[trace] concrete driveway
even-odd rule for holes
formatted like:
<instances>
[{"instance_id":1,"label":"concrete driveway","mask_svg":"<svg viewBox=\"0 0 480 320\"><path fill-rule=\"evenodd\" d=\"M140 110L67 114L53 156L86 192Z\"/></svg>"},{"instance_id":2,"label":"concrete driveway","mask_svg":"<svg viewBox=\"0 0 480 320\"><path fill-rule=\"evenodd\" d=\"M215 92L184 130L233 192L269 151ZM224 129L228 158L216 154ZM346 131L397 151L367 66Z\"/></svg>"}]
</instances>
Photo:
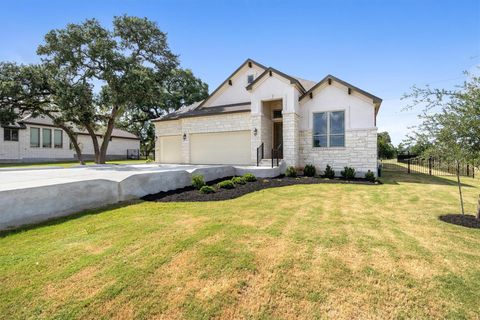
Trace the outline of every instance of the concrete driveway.
<instances>
[{"instance_id":1,"label":"concrete driveway","mask_svg":"<svg viewBox=\"0 0 480 320\"><path fill-rule=\"evenodd\" d=\"M199 168L206 168L215 166L194 165L142 164L136 165L96 165L82 166L71 168L50 168L46 167L40 168L13 168L7 169L3 167L0 171L0 191L20 189L80 181L100 179L119 182L133 175L141 173L150 173L185 170L190 172Z\"/></svg>"}]
</instances>

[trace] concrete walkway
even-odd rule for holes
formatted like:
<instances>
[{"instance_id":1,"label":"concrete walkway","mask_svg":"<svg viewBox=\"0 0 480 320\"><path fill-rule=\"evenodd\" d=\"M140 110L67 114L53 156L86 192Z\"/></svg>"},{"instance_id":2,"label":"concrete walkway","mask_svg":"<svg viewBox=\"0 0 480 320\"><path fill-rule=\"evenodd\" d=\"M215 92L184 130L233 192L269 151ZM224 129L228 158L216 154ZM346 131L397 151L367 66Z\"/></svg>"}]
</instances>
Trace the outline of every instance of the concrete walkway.
<instances>
[{"instance_id":1,"label":"concrete walkway","mask_svg":"<svg viewBox=\"0 0 480 320\"><path fill-rule=\"evenodd\" d=\"M203 175L206 181L243 174L250 172L259 177L274 177L284 172L285 165L275 168L220 165L174 165L144 164L142 165L105 165L85 166L73 168L56 168L16 169L0 171L0 230L14 228L22 225L36 223L50 219L75 213L83 210L95 208L123 201L135 199L151 194L190 186L193 174Z\"/></svg>"}]
</instances>

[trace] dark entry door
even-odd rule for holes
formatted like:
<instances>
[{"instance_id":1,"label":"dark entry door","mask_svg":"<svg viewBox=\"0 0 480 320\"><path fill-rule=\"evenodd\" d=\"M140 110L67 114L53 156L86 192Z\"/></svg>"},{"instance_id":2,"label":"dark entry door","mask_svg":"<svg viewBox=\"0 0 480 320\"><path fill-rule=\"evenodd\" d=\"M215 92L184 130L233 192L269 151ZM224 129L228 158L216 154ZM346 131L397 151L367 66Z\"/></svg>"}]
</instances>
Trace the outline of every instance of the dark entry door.
<instances>
[{"instance_id":1,"label":"dark entry door","mask_svg":"<svg viewBox=\"0 0 480 320\"><path fill-rule=\"evenodd\" d=\"M274 122L273 139L273 146L275 150L281 145L280 149L279 147L279 152L278 157L283 159L283 123L281 122Z\"/></svg>"}]
</instances>

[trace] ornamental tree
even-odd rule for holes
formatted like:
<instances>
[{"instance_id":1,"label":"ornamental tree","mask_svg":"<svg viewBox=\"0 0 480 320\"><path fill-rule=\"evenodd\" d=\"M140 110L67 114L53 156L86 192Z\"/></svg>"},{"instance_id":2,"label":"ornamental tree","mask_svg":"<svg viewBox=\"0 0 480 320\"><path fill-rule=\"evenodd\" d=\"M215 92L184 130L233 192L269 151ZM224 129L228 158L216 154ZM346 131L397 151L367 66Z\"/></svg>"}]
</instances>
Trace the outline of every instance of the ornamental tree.
<instances>
[{"instance_id":1,"label":"ornamental tree","mask_svg":"<svg viewBox=\"0 0 480 320\"><path fill-rule=\"evenodd\" d=\"M112 30L105 28L95 19L91 19L79 24L69 24L64 28L50 31L45 37L45 43L38 48L37 52L48 67L65 76L73 83L81 83L96 88L96 110L89 123L85 127L91 136L95 151L97 163L105 163L107 150L111 135L115 124L123 115L137 112L141 106L153 105L157 101L161 100L164 93L163 85L178 65L177 57L172 53L168 47L166 34L161 31L155 23L145 18L125 16L114 17ZM100 142L95 133L96 126L102 130L103 136Z\"/></svg>"},{"instance_id":2,"label":"ornamental tree","mask_svg":"<svg viewBox=\"0 0 480 320\"><path fill-rule=\"evenodd\" d=\"M410 139L414 141L428 142L429 147L423 154L437 156L448 161L456 162L456 173L462 214L464 214L464 208L460 177L460 162L467 162L477 166L480 162L480 77L468 74L468 79L462 85L453 90L413 87L412 92L404 96L414 101L406 108L411 108L421 104L423 108L421 116L422 122L416 129Z\"/></svg>"}]
</instances>

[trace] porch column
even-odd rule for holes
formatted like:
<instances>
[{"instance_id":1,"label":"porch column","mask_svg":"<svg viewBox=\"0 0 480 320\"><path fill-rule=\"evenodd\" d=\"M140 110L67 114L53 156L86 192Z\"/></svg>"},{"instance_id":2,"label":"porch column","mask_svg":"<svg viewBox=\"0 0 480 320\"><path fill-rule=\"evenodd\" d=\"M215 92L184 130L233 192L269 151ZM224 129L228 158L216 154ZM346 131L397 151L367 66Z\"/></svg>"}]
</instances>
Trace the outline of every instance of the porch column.
<instances>
[{"instance_id":1,"label":"porch column","mask_svg":"<svg viewBox=\"0 0 480 320\"><path fill-rule=\"evenodd\" d=\"M288 113L283 113L283 156L284 160L288 166L292 166L296 167L299 166L299 115L293 111Z\"/></svg>"}]
</instances>

